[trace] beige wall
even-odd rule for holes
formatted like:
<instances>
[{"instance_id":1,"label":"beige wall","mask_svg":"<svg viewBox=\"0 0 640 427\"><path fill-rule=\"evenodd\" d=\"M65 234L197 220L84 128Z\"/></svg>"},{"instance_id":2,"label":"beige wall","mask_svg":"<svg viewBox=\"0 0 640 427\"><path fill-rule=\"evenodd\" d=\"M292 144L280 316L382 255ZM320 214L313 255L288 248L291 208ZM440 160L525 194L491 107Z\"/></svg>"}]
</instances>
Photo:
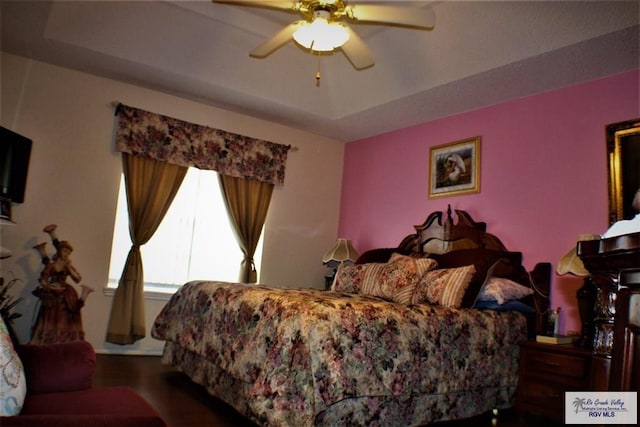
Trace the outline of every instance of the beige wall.
<instances>
[{"instance_id":1,"label":"beige wall","mask_svg":"<svg viewBox=\"0 0 640 427\"><path fill-rule=\"evenodd\" d=\"M323 253L337 238L338 217L344 148L341 142L150 90L2 53L1 125L33 139L33 145L25 203L12 205L15 225L1 227L2 246L13 250L13 256L0 262L3 277L21 279L14 292L26 299L16 309L24 315L16 323L21 342L28 340L37 300L31 294L41 269L39 257L32 246L49 238L41 230L48 223L58 223L60 238L70 241L74 245L73 263L83 276L83 283L98 289L89 298L82 314L87 339L100 351L139 353L160 352L163 343L148 337L132 346L115 346L104 342L112 298L102 293L107 281L113 224L121 168L119 155L114 151L114 103L118 102L188 121L279 143L290 144L299 148L289 154L285 184L274 191L265 230L261 282L286 287L323 287L325 270L320 261ZM166 301L146 300L147 330Z\"/></svg>"}]
</instances>

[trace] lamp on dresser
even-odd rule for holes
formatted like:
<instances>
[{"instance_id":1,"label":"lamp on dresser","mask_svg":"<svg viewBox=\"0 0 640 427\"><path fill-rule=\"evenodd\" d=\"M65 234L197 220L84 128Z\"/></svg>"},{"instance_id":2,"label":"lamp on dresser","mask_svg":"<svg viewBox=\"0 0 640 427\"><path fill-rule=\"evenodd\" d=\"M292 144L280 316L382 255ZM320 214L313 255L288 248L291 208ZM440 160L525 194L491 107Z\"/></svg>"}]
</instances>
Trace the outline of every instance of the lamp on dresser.
<instances>
[{"instance_id":1,"label":"lamp on dresser","mask_svg":"<svg viewBox=\"0 0 640 427\"><path fill-rule=\"evenodd\" d=\"M561 276L569 274L570 275L583 278L583 286L579 288L576 294L581 324L581 337L577 344L578 346L591 349L593 340L594 320L594 306L596 298L596 288L590 276L589 272L585 267L577 252L577 243L559 260L556 270L556 273ZM587 234L580 234L577 239L578 242L598 239L599 235Z\"/></svg>"},{"instance_id":2,"label":"lamp on dresser","mask_svg":"<svg viewBox=\"0 0 640 427\"><path fill-rule=\"evenodd\" d=\"M325 289L328 289L333 281L338 268L343 263L354 263L360 254L355 249L350 240L342 238L338 238L334 246L323 254L322 263L332 269L332 274L325 276Z\"/></svg>"}]
</instances>

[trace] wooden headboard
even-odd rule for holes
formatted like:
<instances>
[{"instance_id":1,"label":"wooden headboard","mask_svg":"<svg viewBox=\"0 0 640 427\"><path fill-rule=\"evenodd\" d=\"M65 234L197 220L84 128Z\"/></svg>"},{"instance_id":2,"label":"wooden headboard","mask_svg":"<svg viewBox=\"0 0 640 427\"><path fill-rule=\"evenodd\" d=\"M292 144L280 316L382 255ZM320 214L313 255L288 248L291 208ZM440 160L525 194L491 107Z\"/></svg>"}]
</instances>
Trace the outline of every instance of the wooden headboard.
<instances>
[{"instance_id":1,"label":"wooden headboard","mask_svg":"<svg viewBox=\"0 0 640 427\"><path fill-rule=\"evenodd\" d=\"M407 255L426 256L430 254L442 254L462 249L479 248L510 252L498 237L486 231L487 227L486 223L474 221L468 213L462 210L454 210L457 220L453 218L451 206L449 206L446 213L436 212L430 213L422 224L413 226L416 232L406 236L396 248L373 249L364 253L358 262L384 261L384 257L388 257L393 251ZM523 274L517 282L534 289L534 294L526 301L536 309L536 317L531 321L535 324L530 326L530 334L546 331L546 321L549 308L549 292L551 280L551 263L544 262L536 264L533 270L527 272L523 267Z\"/></svg>"},{"instance_id":2,"label":"wooden headboard","mask_svg":"<svg viewBox=\"0 0 640 427\"><path fill-rule=\"evenodd\" d=\"M413 226L416 232L405 237L398 247L404 253L421 254L440 254L459 249L472 248L482 248L507 251L505 245L494 235L486 232L486 223L474 221L468 213L462 210L454 210L458 220L454 222L450 205L445 213L438 211L431 213L422 224Z\"/></svg>"}]
</instances>

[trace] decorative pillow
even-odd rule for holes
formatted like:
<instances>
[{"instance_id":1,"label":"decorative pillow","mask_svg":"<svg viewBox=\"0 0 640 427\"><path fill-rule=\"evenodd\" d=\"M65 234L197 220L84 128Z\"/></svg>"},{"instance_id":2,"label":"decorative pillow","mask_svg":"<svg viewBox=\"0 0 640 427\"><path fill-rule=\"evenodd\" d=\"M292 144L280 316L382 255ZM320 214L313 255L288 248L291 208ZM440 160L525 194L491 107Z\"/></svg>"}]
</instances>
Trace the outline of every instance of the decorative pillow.
<instances>
[{"instance_id":1,"label":"decorative pillow","mask_svg":"<svg viewBox=\"0 0 640 427\"><path fill-rule=\"evenodd\" d=\"M411 302L412 304L427 303L436 304L449 307L457 308L461 307L462 301L466 291L476 271L474 265L463 266L465 267L451 268L441 268L427 272L415 289Z\"/></svg>"},{"instance_id":2,"label":"decorative pillow","mask_svg":"<svg viewBox=\"0 0 640 427\"><path fill-rule=\"evenodd\" d=\"M364 264L354 264L356 265L341 264L336 273L336 276L330 290L336 292L373 295L379 297L381 292L379 288L381 283L381 277L383 269L386 263L368 263Z\"/></svg>"},{"instance_id":3,"label":"decorative pillow","mask_svg":"<svg viewBox=\"0 0 640 427\"><path fill-rule=\"evenodd\" d=\"M522 254L519 252L513 252L479 248L469 248L452 251L447 253L429 255L438 262L439 268L455 268L473 264L475 268L475 272L461 303L461 307L472 307L476 300L487 279L492 276L514 278L525 269L521 266Z\"/></svg>"},{"instance_id":4,"label":"decorative pillow","mask_svg":"<svg viewBox=\"0 0 640 427\"><path fill-rule=\"evenodd\" d=\"M25 375L22 363L14 348L6 325L0 316L0 416L11 416L19 414L23 405L26 393L26 382Z\"/></svg>"},{"instance_id":5,"label":"decorative pillow","mask_svg":"<svg viewBox=\"0 0 640 427\"><path fill-rule=\"evenodd\" d=\"M499 304L503 304L508 301L514 300L518 300L526 296L533 294L533 289L527 287L505 278L490 277L478 296L478 300L483 301L495 301Z\"/></svg>"},{"instance_id":6,"label":"decorative pillow","mask_svg":"<svg viewBox=\"0 0 640 427\"><path fill-rule=\"evenodd\" d=\"M370 263L366 264L363 264L363 272L361 293L366 295L383 296L381 288L382 276L384 274L386 263Z\"/></svg>"},{"instance_id":7,"label":"decorative pillow","mask_svg":"<svg viewBox=\"0 0 640 427\"><path fill-rule=\"evenodd\" d=\"M410 304L416 285L426 272L436 267L437 263L435 260L426 258L415 258L395 253L392 255L390 260L381 271L380 284L376 291L380 297L396 302L404 304Z\"/></svg>"},{"instance_id":8,"label":"decorative pillow","mask_svg":"<svg viewBox=\"0 0 640 427\"><path fill-rule=\"evenodd\" d=\"M366 265L353 265L342 263L338 268L330 291L356 294L361 292L363 274L366 267Z\"/></svg>"},{"instance_id":9,"label":"decorative pillow","mask_svg":"<svg viewBox=\"0 0 640 427\"><path fill-rule=\"evenodd\" d=\"M86 341L73 341L73 342L39 345L30 344L18 346L18 352L24 364L28 388L30 395L44 393L77 391L91 388L96 361L95 351L90 343Z\"/></svg>"},{"instance_id":10,"label":"decorative pillow","mask_svg":"<svg viewBox=\"0 0 640 427\"><path fill-rule=\"evenodd\" d=\"M395 261L407 263L415 263L415 267L420 280L426 272L433 270L438 267L437 261L431 258L421 257L417 257L405 255L398 253L393 253L390 258L389 262Z\"/></svg>"}]
</instances>

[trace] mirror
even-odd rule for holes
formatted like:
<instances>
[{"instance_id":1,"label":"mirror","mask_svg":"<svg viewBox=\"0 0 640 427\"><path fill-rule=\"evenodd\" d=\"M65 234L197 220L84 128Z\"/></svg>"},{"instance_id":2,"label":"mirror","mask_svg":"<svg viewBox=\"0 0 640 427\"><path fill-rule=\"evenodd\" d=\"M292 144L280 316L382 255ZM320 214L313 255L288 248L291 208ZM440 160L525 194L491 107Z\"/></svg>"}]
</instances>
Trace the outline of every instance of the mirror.
<instances>
[{"instance_id":1,"label":"mirror","mask_svg":"<svg viewBox=\"0 0 640 427\"><path fill-rule=\"evenodd\" d=\"M618 220L634 218L635 213L632 207L632 201L636 192L640 187L640 118L607 125L606 129L608 165L609 220L609 226Z\"/></svg>"}]
</instances>

